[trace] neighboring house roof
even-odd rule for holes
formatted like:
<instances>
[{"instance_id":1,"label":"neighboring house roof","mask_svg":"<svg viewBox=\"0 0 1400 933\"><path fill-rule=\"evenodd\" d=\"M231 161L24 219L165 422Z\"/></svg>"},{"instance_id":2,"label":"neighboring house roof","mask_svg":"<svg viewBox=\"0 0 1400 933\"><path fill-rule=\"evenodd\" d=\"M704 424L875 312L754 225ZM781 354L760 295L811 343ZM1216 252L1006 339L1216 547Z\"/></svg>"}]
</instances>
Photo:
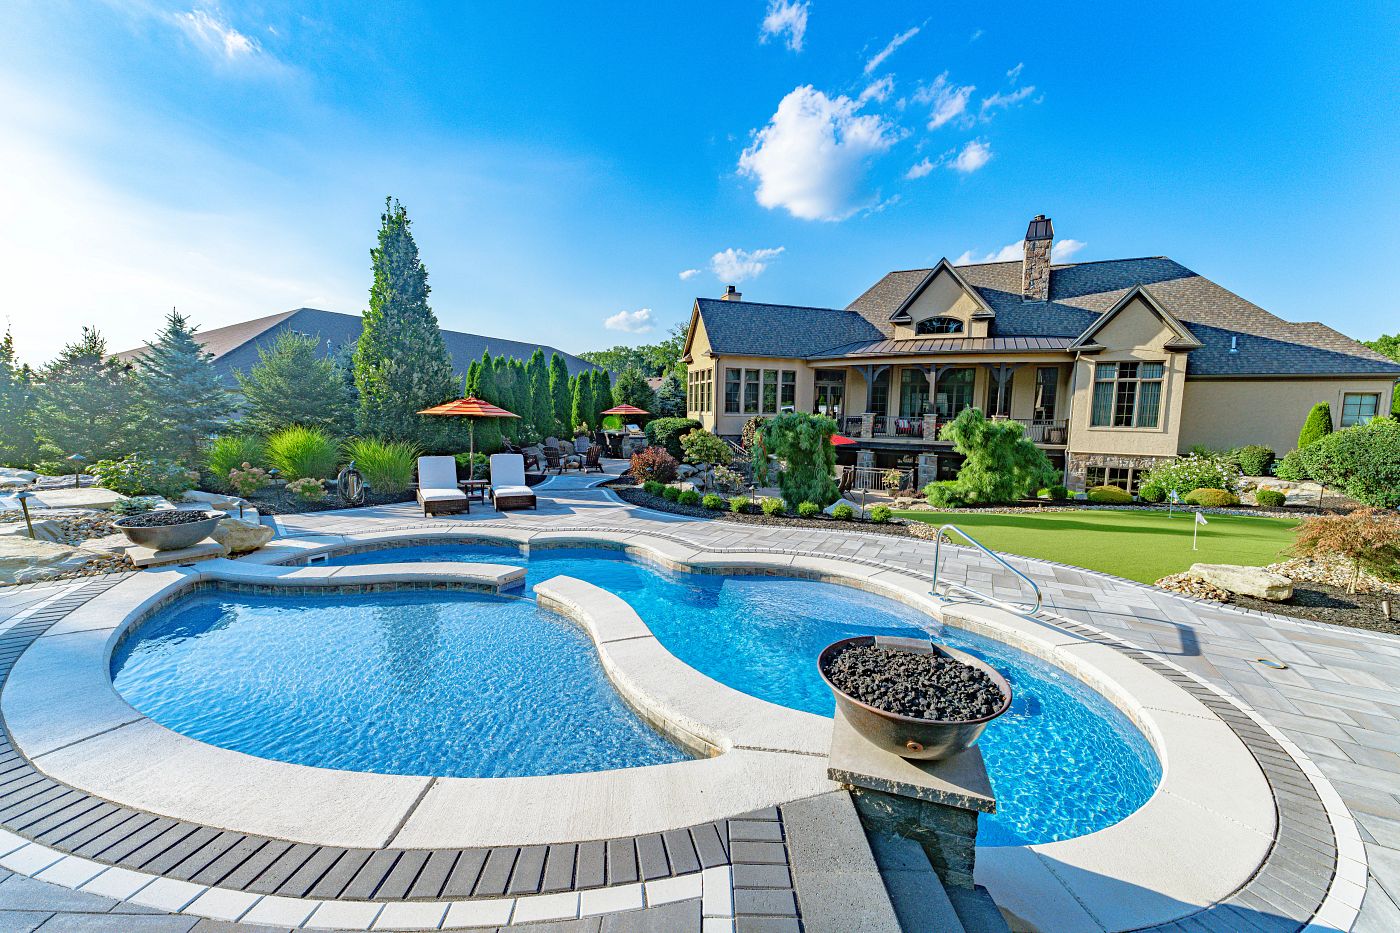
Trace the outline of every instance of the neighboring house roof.
<instances>
[{"instance_id":1,"label":"neighboring house roof","mask_svg":"<svg viewBox=\"0 0 1400 933\"><path fill-rule=\"evenodd\" d=\"M197 339L213 355L216 368L227 383L233 383L232 370L247 372L259 359L258 348L270 345L281 331L289 329L321 338L322 356L327 356L358 340L362 327L360 316L308 308L299 309L197 333ZM540 345L443 329L442 334L456 374L462 377L471 361L480 359L485 349L489 348L493 355L505 355L525 361L538 347L548 356L557 352L562 355L571 375L600 367L547 345ZM134 360L145 351L144 347L115 354L118 359Z\"/></svg>"},{"instance_id":2,"label":"neighboring house roof","mask_svg":"<svg viewBox=\"0 0 1400 933\"><path fill-rule=\"evenodd\" d=\"M880 331L863 318L846 310L769 304L735 300L698 298L695 309L702 321L713 352L719 355L803 358L839 345L880 339Z\"/></svg>"}]
</instances>

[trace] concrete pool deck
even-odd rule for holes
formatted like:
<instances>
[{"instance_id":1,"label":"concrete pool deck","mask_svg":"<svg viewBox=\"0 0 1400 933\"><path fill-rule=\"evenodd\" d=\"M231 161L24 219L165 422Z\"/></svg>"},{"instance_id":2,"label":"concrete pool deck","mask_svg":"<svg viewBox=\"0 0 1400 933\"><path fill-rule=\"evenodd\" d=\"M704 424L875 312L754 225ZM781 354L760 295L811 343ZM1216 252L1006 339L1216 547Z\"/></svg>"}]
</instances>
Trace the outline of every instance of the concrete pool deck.
<instances>
[{"instance_id":1,"label":"concrete pool deck","mask_svg":"<svg viewBox=\"0 0 1400 933\"><path fill-rule=\"evenodd\" d=\"M1217 609L1098 575L1033 561L1018 564L1044 587L1051 610L1071 632L1074 624L1090 625L1193 673L1262 714L1289 744L1307 748L1361 820L1362 833L1349 851L1342 831L1337 835L1337 880L1318 920L1345 930L1352 922L1342 912L1349 902L1359 905L1366 876L1361 840L1381 855L1357 929L1388 927L1393 907L1384 893L1395 864L1368 825L1379 828L1382 839L1393 826L1394 800L1379 787L1364 794L1376 770L1394 779L1381 752L1359 761L1344 755L1369 738L1346 728L1394 737L1397 710L1375 699L1374 687L1397 682L1400 660L1393 640ZM637 534L664 537L673 559L710 551L707 561L730 561L724 551L775 552L790 562L797 554L873 579L928 572L928 543L876 535L698 521L632 509L604 492L556 488L536 513L482 514L424 523L414 509L397 507L281 518L283 533L324 536L301 547L348 543L341 535L374 536L396 529L405 536L432 537L440 527L458 533L476 526L489 535L533 539L531 545L604 537L623 542ZM972 584L1015 599L1011 580L962 552L956 552L954 567ZM1302 727L1309 719L1331 730L1325 746ZM1291 668L1278 672L1253 663L1258 656L1285 660ZM1285 905L1288 891L1278 893L1278 909L1298 913L1302 905ZM1007 867L1022 873L1044 867L1042 860ZM1109 914L1088 917L1102 928L1114 922ZM1095 654L1102 645L1085 645L1077 650ZM287 547L280 557L295 557L298 549ZM1344 756L1340 761L1327 753L1328 745ZM1371 750L1387 748L1381 740Z\"/></svg>"}]
</instances>

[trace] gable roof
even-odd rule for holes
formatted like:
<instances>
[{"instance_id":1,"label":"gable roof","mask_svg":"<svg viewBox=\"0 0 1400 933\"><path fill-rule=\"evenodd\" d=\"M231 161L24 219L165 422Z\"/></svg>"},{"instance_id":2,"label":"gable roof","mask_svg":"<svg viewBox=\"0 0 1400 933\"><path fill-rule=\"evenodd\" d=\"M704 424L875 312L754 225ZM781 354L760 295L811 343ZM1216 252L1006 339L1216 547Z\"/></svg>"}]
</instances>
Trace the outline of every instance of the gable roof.
<instances>
[{"instance_id":1,"label":"gable roof","mask_svg":"<svg viewBox=\"0 0 1400 933\"><path fill-rule=\"evenodd\" d=\"M931 269L890 315L888 319L890 323L907 323L911 320L909 309L918 298L935 279L940 272L948 273L977 305L979 309L973 316L977 318L993 317L995 313L977 290L969 286L951 263L941 258L937 266Z\"/></svg>"},{"instance_id":2,"label":"gable roof","mask_svg":"<svg viewBox=\"0 0 1400 933\"><path fill-rule=\"evenodd\" d=\"M1165 344L1166 349L1181 351L1193 350L1202 347L1201 342L1157 301L1146 287L1139 285L1132 288L1110 309L1103 314L1069 345L1070 350L1103 349L1093 341L1099 331L1135 300L1141 300L1175 337Z\"/></svg>"},{"instance_id":3,"label":"gable roof","mask_svg":"<svg viewBox=\"0 0 1400 933\"><path fill-rule=\"evenodd\" d=\"M840 345L879 339L882 333L864 318L847 310L770 304L744 301L696 298L695 312L701 318L713 352L722 355L803 358Z\"/></svg>"},{"instance_id":4,"label":"gable roof","mask_svg":"<svg viewBox=\"0 0 1400 933\"><path fill-rule=\"evenodd\" d=\"M270 345L283 330L289 329L321 338L321 356L328 356L357 341L363 327L360 316L308 308L299 309L196 333L196 337L204 348L213 354L215 368L226 384L233 384L233 370L247 372L259 359L258 349ZM570 374L600 368L580 358L548 346L442 329L442 336L453 361L454 373L461 378L470 362L479 359L487 348L495 355L505 355L525 361L538 347L548 356L557 352L563 356ZM130 361L139 358L146 349L142 347L115 354L117 358Z\"/></svg>"}]
</instances>

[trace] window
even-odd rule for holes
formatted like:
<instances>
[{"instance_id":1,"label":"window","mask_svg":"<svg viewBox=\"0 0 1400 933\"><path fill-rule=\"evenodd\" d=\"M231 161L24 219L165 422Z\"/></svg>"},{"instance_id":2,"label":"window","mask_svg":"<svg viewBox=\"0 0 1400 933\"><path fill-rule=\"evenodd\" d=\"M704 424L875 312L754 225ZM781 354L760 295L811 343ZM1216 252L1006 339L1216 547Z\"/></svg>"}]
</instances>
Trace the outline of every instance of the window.
<instances>
[{"instance_id":1,"label":"window","mask_svg":"<svg viewBox=\"0 0 1400 933\"><path fill-rule=\"evenodd\" d=\"M1344 393L1343 398L1342 412L1340 422L1341 427L1349 427L1364 424L1375 418L1379 413L1380 395L1375 393Z\"/></svg>"},{"instance_id":2,"label":"window","mask_svg":"<svg viewBox=\"0 0 1400 933\"><path fill-rule=\"evenodd\" d=\"M1053 421L1055 416L1059 371L1059 367L1040 367L1037 371L1033 413L1033 421L1042 423Z\"/></svg>"},{"instance_id":3,"label":"window","mask_svg":"<svg viewBox=\"0 0 1400 933\"><path fill-rule=\"evenodd\" d=\"M890 374L891 370L887 368L874 379L870 388L867 403L867 411L882 415L887 415L889 410Z\"/></svg>"},{"instance_id":4,"label":"window","mask_svg":"<svg viewBox=\"0 0 1400 933\"><path fill-rule=\"evenodd\" d=\"M936 396L934 408L941 420L954 418L963 410L973 406L973 393L975 378L975 370L969 367L949 370L938 377L936 384Z\"/></svg>"},{"instance_id":5,"label":"window","mask_svg":"<svg viewBox=\"0 0 1400 933\"><path fill-rule=\"evenodd\" d=\"M743 411L747 414L759 414L760 389L760 371L756 369L744 369Z\"/></svg>"},{"instance_id":6,"label":"window","mask_svg":"<svg viewBox=\"0 0 1400 933\"><path fill-rule=\"evenodd\" d=\"M834 369L817 369L814 375L814 413L822 414L839 419L842 409L844 397L845 371Z\"/></svg>"},{"instance_id":7,"label":"window","mask_svg":"<svg viewBox=\"0 0 1400 933\"><path fill-rule=\"evenodd\" d=\"M985 412L989 417L1010 417L1011 402L1014 373L1006 370L1004 384L1001 378L1002 371L998 369L988 369L989 376L987 391L987 401Z\"/></svg>"},{"instance_id":8,"label":"window","mask_svg":"<svg viewBox=\"0 0 1400 933\"><path fill-rule=\"evenodd\" d=\"M1164 364L1153 362L1121 362L1096 364L1091 419L1091 426L1158 428Z\"/></svg>"},{"instance_id":9,"label":"window","mask_svg":"<svg viewBox=\"0 0 1400 933\"><path fill-rule=\"evenodd\" d=\"M795 410L796 371L784 369L781 373L781 381L779 403L780 409L789 410Z\"/></svg>"},{"instance_id":10,"label":"window","mask_svg":"<svg viewBox=\"0 0 1400 933\"><path fill-rule=\"evenodd\" d=\"M929 385L927 377L922 370L906 368L901 371L899 407L899 417L904 418L920 417L929 410Z\"/></svg>"},{"instance_id":11,"label":"window","mask_svg":"<svg viewBox=\"0 0 1400 933\"><path fill-rule=\"evenodd\" d=\"M957 318L947 317L933 317L918 321L915 327L915 334L920 336L929 335L940 335L959 334L963 332L963 322Z\"/></svg>"},{"instance_id":12,"label":"window","mask_svg":"<svg viewBox=\"0 0 1400 933\"><path fill-rule=\"evenodd\" d=\"M725 413L740 413L740 391L741 379L740 370L736 368L727 368L725 372Z\"/></svg>"},{"instance_id":13,"label":"window","mask_svg":"<svg viewBox=\"0 0 1400 933\"><path fill-rule=\"evenodd\" d=\"M762 414L776 414L778 401L778 370L763 370L762 375Z\"/></svg>"},{"instance_id":14,"label":"window","mask_svg":"<svg viewBox=\"0 0 1400 933\"><path fill-rule=\"evenodd\" d=\"M1086 485L1091 488L1098 486L1110 485L1115 486L1127 492L1136 494L1138 477L1136 470L1129 468L1093 466L1087 468L1086 475Z\"/></svg>"}]
</instances>

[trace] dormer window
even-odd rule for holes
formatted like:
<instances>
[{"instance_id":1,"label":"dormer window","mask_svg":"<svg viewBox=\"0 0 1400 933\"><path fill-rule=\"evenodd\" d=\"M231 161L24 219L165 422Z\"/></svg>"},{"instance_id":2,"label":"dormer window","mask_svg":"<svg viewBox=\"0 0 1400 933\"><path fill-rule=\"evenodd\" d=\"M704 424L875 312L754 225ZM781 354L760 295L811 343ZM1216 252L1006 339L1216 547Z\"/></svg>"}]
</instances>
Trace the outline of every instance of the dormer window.
<instances>
[{"instance_id":1,"label":"dormer window","mask_svg":"<svg viewBox=\"0 0 1400 933\"><path fill-rule=\"evenodd\" d=\"M928 318L918 321L915 327L915 334L919 336L932 335L947 335L963 333L964 327L963 321L957 318L942 316Z\"/></svg>"}]
</instances>

